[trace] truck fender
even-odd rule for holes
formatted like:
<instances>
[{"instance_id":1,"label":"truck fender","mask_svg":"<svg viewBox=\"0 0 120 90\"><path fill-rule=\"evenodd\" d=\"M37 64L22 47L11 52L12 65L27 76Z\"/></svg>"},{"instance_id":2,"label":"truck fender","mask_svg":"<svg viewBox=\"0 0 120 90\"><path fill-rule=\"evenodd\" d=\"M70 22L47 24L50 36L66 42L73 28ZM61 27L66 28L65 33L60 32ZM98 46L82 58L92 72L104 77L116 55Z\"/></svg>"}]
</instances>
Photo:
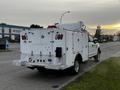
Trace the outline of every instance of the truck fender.
<instances>
[{"instance_id":1,"label":"truck fender","mask_svg":"<svg viewBox=\"0 0 120 90\"><path fill-rule=\"evenodd\" d=\"M77 54L74 61L77 60L80 62L78 63L82 63L83 61L81 54Z\"/></svg>"}]
</instances>

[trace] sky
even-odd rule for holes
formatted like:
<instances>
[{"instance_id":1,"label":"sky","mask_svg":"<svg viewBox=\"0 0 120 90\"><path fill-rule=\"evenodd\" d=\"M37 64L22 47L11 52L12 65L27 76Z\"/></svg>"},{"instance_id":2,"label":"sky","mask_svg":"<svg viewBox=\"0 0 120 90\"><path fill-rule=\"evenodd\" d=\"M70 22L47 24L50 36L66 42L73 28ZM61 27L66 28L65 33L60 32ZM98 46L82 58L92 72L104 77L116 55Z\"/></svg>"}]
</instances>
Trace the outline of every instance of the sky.
<instances>
[{"instance_id":1,"label":"sky","mask_svg":"<svg viewBox=\"0 0 120 90\"><path fill-rule=\"evenodd\" d=\"M120 0L0 0L0 22L5 23L19 25L25 26L29 26L32 24L38 24L42 26L45 26L50 25L55 23L60 22L60 17L62 14L63 13L67 11L70 11L70 13L66 14L65 15L63 18L62 23L66 23L82 21L86 24L85 25L91 29L95 29L97 25L101 25L103 30L104 29L107 30L111 30L111 32L115 32L119 30L120 30Z\"/></svg>"}]
</instances>

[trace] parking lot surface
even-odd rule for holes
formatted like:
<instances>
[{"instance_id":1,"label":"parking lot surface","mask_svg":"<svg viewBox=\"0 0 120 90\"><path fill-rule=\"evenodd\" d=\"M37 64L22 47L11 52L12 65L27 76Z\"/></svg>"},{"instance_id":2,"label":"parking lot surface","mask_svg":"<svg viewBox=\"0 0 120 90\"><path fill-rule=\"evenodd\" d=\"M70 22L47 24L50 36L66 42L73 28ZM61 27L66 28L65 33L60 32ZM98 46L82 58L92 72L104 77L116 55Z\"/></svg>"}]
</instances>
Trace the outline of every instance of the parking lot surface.
<instances>
[{"instance_id":1,"label":"parking lot surface","mask_svg":"<svg viewBox=\"0 0 120 90\"><path fill-rule=\"evenodd\" d=\"M56 90L62 85L71 79L75 77L74 75L70 75L67 71L51 71L39 72L36 70L31 70L27 68L23 67L18 67L14 65L13 64L13 60L18 60L20 59L20 55L19 44L11 44L11 48L10 51L6 52L0 52L0 90ZM116 53L120 51L120 42L109 42L111 43L107 43L101 44L101 48L102 52L101 59L102 60L106 59L112 56ZM82 65L81 72L84 72L85 69L90 67L95 64L97 64L93 61L89 60L84 64Z\"/></svg>"}]
</instances>

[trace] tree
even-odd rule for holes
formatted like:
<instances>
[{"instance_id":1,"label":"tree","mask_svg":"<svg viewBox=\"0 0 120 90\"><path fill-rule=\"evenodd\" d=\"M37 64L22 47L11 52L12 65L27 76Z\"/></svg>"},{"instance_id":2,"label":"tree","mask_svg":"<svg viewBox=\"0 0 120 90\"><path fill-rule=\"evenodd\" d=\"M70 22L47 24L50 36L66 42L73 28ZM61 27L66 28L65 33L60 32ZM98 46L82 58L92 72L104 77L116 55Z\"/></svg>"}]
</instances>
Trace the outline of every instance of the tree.
<instances>
[{"instance_id":1,"label":"tree","mask_svg":"<svg viewBox=\"0 0 120 90\"><path fill-rule=\"evenodd\" d=\"M33 24L29 26L31 27L29 28L42 28L44 27L39 25L35 24L37 25Z\"/></svg>"},{"instance_id":2,"label":"tree","mask_svg":"<svg viewBox=\"0 0 120 90\"><path fill-rule=\"evenodd\" d=\"M101 26L97 26L96 32L94 36L96 38L97 38L98 41L101 42Z\"/></svg>"}]
</instances>

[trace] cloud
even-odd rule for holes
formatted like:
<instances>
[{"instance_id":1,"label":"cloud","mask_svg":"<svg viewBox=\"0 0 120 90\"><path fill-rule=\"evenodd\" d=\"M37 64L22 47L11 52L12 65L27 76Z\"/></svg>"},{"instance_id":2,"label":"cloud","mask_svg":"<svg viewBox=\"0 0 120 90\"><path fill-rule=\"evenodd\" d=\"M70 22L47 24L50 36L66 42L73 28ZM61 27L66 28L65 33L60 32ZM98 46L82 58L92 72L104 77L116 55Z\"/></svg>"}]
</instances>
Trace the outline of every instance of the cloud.
<instances>
[{"instance_id":1,"label":"cloud","mask_svg":"<svg viewBox=\"0 0 120 90\"><path fill-rule=\"evenodd\" d=\"M16 23L22 25L28 25L32 23L43 24L41 25L46 25L50 23L59 22L59 19L61 15L64 11L70 10L71 12L71 13L64 16L63 20L64 24L66 22L76 22L81 20L85 22L88 25L101 25L108 24L119 23L120 21L120 11L119 13L120 5L120 0L0 0L0 12L1 10L0 20L3 22Z\"/></svg>"}]
</instances>

